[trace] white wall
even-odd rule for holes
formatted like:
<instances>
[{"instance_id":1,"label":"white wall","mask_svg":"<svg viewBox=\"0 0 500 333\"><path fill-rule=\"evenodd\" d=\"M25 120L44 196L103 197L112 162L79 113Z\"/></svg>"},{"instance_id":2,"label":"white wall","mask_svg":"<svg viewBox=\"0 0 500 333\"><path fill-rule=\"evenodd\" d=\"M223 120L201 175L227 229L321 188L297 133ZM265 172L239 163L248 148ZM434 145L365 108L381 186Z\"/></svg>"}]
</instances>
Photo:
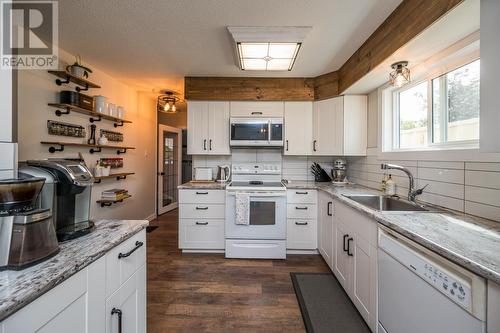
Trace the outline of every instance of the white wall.
<instances>
[{"instance_id":1,"label":"white wall","mask_svg":"<svg viewBox=\"0 0 500 333\"><path fill-rule=\"evenodd\" d=\"M144 219L155 214L156 170L156 113L154 96L139 92L108 75L90 64L94 71L90 79L101 85L102 89L93 89L85 93L89 95L103 95L108 97L111 102L124 106L126 111L125 118L134 123L115 129L112 122L106 121L96 122L98 135L100 129L115 130L124 133L124 145L137 147L120 156L124 158L124 168L119 170L125 172L135 172L136 174L118 182L113 179L105 180L100 184L93 185L91 212L92 218L107 218ZM47 103L58 101L58 92L62 90L73 90L74 86L57 86L54 82L56 78L45 71L21 71L18 80L18 126L19 160L54 158L63 157L77 157L78 152L82 152L86 162L89 166L94 164L99 157L117 157L113 150L103 150L103 153L89 154L88 149L66 147L64 152L49 154L47 145L41 145L39 141L53 141L86 142L86 139L49 135L47 129L47 119L81 125L86 127L89 135L89 117L81 114L73 113L59 117L54 114L55 109L47 106ZM100 194L104 189L123 188L128 189L132 197L122 203L108 207L101 208L95 201L99 199ZM75 57L60 49L59 54L62 60L71 64ZM64 68L66 64L61 63L59 68Z\"/></svg>"}]
</instances>

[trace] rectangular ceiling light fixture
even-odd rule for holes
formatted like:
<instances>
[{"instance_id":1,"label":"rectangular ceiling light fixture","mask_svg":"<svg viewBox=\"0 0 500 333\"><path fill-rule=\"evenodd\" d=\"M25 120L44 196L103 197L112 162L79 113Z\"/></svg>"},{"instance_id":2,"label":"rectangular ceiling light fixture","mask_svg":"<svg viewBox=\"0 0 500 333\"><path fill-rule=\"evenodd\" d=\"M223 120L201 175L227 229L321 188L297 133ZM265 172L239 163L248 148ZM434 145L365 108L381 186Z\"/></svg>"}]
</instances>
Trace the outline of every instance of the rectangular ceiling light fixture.
<instances>
[{"instance_id":1,"label":"rectangular ceiling light fixture","mask_svg":"<svg viewBox=\"0 0 500 333\"><path fill-rule=\"evenodd\" d=\"M305 37L312 27L228 27L229 32L231 33L236 44L239 66L243 70L266 71L288 71L292 70L294 64L299 50Z\"/></svg>"}]
</instances>

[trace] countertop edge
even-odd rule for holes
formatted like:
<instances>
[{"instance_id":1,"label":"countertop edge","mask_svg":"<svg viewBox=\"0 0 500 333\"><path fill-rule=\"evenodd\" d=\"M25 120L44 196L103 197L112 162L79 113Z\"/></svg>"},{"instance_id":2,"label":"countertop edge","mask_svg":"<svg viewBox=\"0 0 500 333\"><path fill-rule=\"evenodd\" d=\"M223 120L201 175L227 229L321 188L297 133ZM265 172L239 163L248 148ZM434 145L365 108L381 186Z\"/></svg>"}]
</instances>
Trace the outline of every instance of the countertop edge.
<instances>
[{"instance_id":1,"label":"countertop edge","mask_svg":"<svg viewBox=\"0 0 500 333\"><path fill-rule=\"evenodd\" d=\"M32 295L23 298L14 305L8 307L0 312L0 323L23 308L73 276L101 258L114 248L145 229L150 222L146 220L136 220L142 222L129 231L123 234L119 239L112 243L107 243L94 254L87 257L79 263L78 262L74 265L65 270L61 271L56 278L50 280L50 282L44 285L39 289L35 289Z\"/></svg>"}]
</instances>

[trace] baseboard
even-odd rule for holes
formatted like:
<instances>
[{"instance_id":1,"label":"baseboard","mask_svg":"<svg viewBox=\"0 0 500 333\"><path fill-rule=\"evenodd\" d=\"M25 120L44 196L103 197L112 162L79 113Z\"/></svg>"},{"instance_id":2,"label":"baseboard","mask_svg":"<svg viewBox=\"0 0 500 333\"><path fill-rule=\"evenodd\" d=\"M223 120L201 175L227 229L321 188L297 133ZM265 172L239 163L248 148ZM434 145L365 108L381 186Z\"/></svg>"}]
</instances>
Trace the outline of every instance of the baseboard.
<instances>
[{"instance_id":1,"label":"baseboard","mask_svg":"<svg viewBox=\"0 0 500 333\"><path fill-rule=\"evenodd\" d=\"M157 218L157 214L155 213L152 214L145 218L145 220L148 220L150 222L155 219Z\"/></svg>"},{"instance_id":2,"label":"baseboard","mask_svg":"<svg viewBox=\"0 0 500 333\"><path fill-rule=\"evenodd\" d=\"M225 250L216 250L198 249L182 249L182 253L225 253Z\"/></svg>"},{"instance_id":3,"label":"baseboard","mask_svg":"<svg viewBox=\"0 0 500 333\"><path fill-rule=\"evenodd\" d=\"M287 249L286 253L288 254L292 254L311 255L319 254L318 250L314 249L315 250L293 250Z\"/></svg>"}]
</instances>

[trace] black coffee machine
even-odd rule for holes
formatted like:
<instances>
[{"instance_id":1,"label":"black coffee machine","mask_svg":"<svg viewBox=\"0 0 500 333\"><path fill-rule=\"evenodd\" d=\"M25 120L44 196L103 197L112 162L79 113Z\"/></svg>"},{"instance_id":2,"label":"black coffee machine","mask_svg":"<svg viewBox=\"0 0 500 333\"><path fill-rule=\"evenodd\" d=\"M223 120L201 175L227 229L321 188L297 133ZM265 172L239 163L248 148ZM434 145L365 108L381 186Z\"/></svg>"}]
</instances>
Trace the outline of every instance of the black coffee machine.
<instances>
[{"instance_id":1,"label":"black coffee machine","mask_svg":"<svg viewBox=\"0 0 500 333\"><path fill-rule=\"evenodd\" d=\"M92 186L94 182L93 176L83 161L70 159L51 159L47 160L30 160L24 165L20 167L19 171L31 175L38 177L42 177L46 179L45 185L40 195L39 204L40 208L51 208L55 223L57 236L59 241L63 241L79 237L92 231L94 227L94 223L89 219L91 199Z\"/></svg>"}]
</instances>

